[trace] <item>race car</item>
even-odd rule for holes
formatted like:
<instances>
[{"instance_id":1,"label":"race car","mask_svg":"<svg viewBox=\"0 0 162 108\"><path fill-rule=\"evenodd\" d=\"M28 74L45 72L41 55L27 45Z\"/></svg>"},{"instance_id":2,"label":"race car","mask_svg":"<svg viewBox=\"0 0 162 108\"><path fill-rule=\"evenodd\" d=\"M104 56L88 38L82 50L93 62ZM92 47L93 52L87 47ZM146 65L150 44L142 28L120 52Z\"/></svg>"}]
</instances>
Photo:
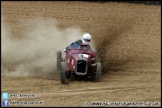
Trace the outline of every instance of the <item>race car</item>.
<instances>
[{"instance_id":1,"label":"race car","mask_svg":"<svg viewBox=\"0 0 162 108\"><path fill-rule=\"evenodd\" d=\"M66 54L65 58L62 57L62 53L61 51L57 51L57 71L61 72L60 73L60 80L62 84L65 84L67 81L67 79L73 78L77 79L76 78L86 79L97 82L100 81L101 69L101 63L96 61L96 52L92 50L89 46L90 45L85 44L81 44L81 46L77 45L70 45L66 53Z\"/></svg>"}]
</instances>

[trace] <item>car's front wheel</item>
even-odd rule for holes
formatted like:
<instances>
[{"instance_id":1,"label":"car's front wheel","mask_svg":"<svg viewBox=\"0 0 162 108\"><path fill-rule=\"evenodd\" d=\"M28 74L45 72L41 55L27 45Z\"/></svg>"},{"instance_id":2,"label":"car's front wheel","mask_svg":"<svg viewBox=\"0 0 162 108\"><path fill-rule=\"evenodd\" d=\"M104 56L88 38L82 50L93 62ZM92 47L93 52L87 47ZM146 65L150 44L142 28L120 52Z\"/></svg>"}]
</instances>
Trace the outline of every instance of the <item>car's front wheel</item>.
<instances>
[{"instance_id":1,"label":"car's front wheel","mask_svg":"<svg viewBox=\"0 0 162 108\"><path fill-rule=\"evenodd\" d=\"M62 84L65 84L66 75L65 74L65 62L61 62L61 66L60 77L61 75L60 79Z\"/></svg>"},{"instance_id":2,"label":"car's front wheel","mask_svg":"<svg viewBox=\"0 0 162 108\"><path fill-rule=\"evenodd\" d=\"M57 51L57 71L60 71L60 66L62 59L62 55L61 51Z\"/></svg>"},{"instance_id":3,"label":"car's front wheel","mask_svg":"<svg viewBox=\"0 0 162 108\"><path fill-rule=\"evenodd\" d=\"M96 63L96 64L95 77L94 75L95 79L95 83L96 82L100 81L101 71L101 63Z\"/></svg>"}]
</instances>

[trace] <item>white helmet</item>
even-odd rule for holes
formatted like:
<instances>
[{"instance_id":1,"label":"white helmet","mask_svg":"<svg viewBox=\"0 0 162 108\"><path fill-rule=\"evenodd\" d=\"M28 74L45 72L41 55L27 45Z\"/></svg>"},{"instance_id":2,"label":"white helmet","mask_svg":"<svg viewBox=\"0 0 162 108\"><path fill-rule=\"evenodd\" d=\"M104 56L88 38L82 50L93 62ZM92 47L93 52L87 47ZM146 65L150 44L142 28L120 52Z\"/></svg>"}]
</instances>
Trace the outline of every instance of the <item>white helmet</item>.
<instances>
[{"instance_id":1,"label":"white helmet","mask_svg":"<svg viewBox=\"0 0 162 108\"><path fill-rule=\"evenodd\" d=\"M82 37L82 43L84 43L89 44L89 43L91 40L91 35L89 33L85 33Z\"/></svg>"}]
</instances>

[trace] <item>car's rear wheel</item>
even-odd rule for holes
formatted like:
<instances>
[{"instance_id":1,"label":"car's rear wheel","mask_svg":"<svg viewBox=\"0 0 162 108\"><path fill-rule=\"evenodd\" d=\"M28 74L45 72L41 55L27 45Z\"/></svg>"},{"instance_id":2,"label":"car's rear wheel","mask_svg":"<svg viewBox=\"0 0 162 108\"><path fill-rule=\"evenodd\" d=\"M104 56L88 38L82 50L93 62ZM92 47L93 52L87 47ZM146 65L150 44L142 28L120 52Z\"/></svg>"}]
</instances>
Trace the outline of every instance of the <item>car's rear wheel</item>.
<instances>
[{"instance_id":1,"label":"car's rear wheel","mask_svg":"<svg viewBox=\"0 0 162 108\"><path fill-rule=\"evenodd\" d=\"M60 77L61 75L61 79L60 79L62 84L65 84L65 77L66 79L65 70L65 62L61 62L61 68L60 75L61 73Z\"/></svg>"},{"instance_id":2,"label":"car's rear wheel","mask_svg":"<svg viewBox=\"0 0 162 108\"><path fill-rule=\"evenodd\" d=\"M101 63L96 63L96 67L95 76L95 82L96 82L100 81L101 71Z\"/></svg>"},{"instance_id":3,"label":"car's rear wheel","mask_svg":"<svg viewBox=\"0 0 162 108\"><path fill-rule=\"evenodd\" d=\"M60 67L62 59L61 55L62 57L62 55L61 51L57 51L57 71L60 71Z\"/></svg>"}]
</instances>

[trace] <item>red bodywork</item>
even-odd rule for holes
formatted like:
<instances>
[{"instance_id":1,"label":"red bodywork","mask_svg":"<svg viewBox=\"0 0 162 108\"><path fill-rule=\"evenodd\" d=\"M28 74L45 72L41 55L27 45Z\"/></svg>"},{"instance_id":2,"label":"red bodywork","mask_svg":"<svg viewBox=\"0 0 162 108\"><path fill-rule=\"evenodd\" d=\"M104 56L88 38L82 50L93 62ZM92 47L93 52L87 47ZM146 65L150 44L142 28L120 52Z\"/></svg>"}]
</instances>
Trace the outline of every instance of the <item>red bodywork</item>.
<instances>
[{"instance_id":1,"label":"red bodywork","mask_svg":"<svg viewBox=\"0 0 162 108\"><path fill-rule=\"evenodd\" d=\"M73 73L77 73L76 70L76 68L79 68L76 66L80 66L78 65L77 64L77 60L81 60L86 61L86 70L87 72L83 74L84 73L80 73L82 74L78 73L80 75L86 75L91 73L94 72L92 64L95 64L95 61L96 55L94 51L90 49L85 49L73 48L69 48L66 54L65 61L66 65L66 69L64 70L69 71L73 74ZM85 55L87 56L82 56Z\"/></svg>"}]
</instances>

